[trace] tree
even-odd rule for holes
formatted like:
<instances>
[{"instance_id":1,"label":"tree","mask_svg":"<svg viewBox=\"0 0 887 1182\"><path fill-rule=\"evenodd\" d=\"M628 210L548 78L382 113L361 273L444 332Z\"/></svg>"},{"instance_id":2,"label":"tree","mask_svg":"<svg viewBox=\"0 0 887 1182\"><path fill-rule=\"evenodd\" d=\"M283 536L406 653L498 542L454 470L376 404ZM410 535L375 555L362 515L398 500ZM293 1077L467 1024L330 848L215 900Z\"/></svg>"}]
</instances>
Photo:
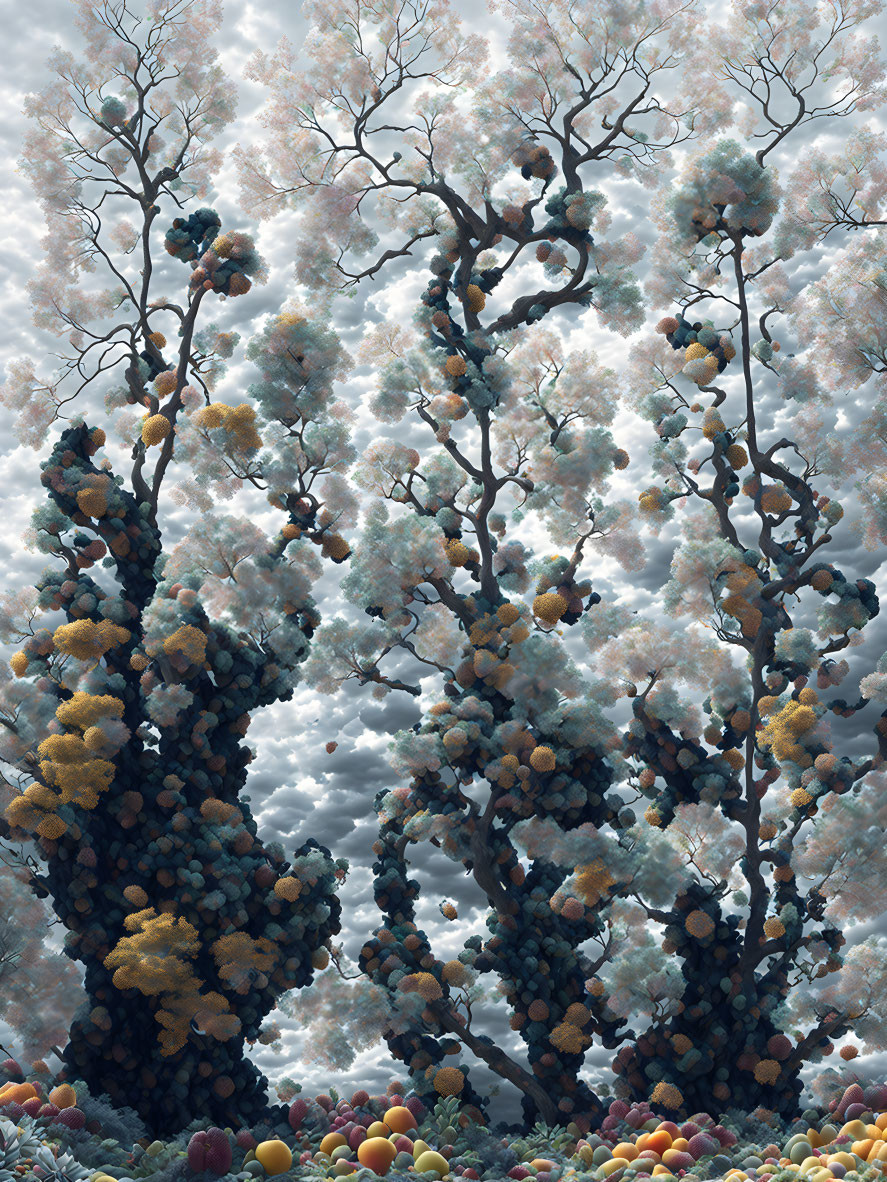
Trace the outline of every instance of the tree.
<instances>
[{"instance_id":1,"label":"tree","mask_svg":"<svg viewBox=\"0 0 887 1182\"><path fill-rule=\"evenodd\" d=\"M206 144L231 116L232 92L209 45L221 11L203 0L161 0L142 18L122 4L77 5L88 49L86 65L56 50L53 83L27 104L39 127L28 141L26 163L47 212L47 260L31 288L36 322L69 338L60 376L42 385L29 358L13 364L2 398L19 412L19 436L37 449L66 404L107 372L123 370L126 384L109 392L105 404L133 458L128 484L99 453L107 434L75 414L41 467L49 504L35 511L29 542L53 559L34 588L9 602L4 637L24 640L2 685L2 757L20 781L4 811L2 836L35 843L37 857L22 864L23 879L66 926L65 955L84 966L86 1001L76 1010L63 1054L67 1076L136 1110L152 1134L172 1135L196 1118L234 1127L268 1117L264 1078L244 1056L244 1042L266 1037L260 1024L281 991L303 986L329 960L324 945L340 928L336 890L348 867L311 838L288 861L279 842L261 843L243 789L253 752L242 742L256 708L290 698L319 616L310 590L323 569L314 548L335 563L346 559L349 546L333 528L353 513L354 500L335 469L351 459L347 409L332 402L329 383L348 367L335 335L290 307L273 317L248 350L262 372L250 402L231 407L210 397L239 338L212 323L198 328L203 302L242 296L265 277L265 265L248 234L221 230L220 218L208 207L174 219L163 240L168 254L192 265L185 307L155 294L160 208L201 197L219 158ZM249 522L208 512L180 545L163 552L161 485L172 461L186 464L184 488L205 505L212 487L255 484L287 517L273 539ZM83 291L83 275L101 268L114 287ZM140 418L118 414L128 404L148 412ZM174 346L159 329L178 332Z\"/></svg>"},{"instance_id":2,"label":"tree","mask_svg":"<svg viewBox=\"0 0 887 1182\"><path fill-rule=\"evenodd\" d=\"M658 1078L657 1093L699 1108L710 1094L750 1111L755 1101L786 1116L796 1115L800 1068L834 1049L832 1039L853 1030L874 1049L884 1048L885 1025L877 997L886 967L878 941L865 941L842 960L843 935L824 913L827 899L834 918L875 917L881 906L863 887L882 878L885 815L876 802L886 750L887 714L876 721L874 756L855 760L835 754L826 719L829 712L848 718L878 696L879 673L863 679L856 704L822 693L841 683L850 667L830 656L853 644L880 607L870 579L851 580L819 555L844 509L811 486L814 476L837 486L861 467L865 535L886 541L869 483L880 456L868 447L872 415L844 446L812 408L832 403L831 390L853 388L884 367L877 319L856 315L849 334L846 310L822 298L860 253L857 243L807 292L793 292L781 263L840 228L875 231L864 254L881 257L885 174L871 133L856 131L835 158L817 153L794 170L770 243L749 244L767 234L781 203L777 175L765 159L802 125L826 114L843 117L883 102L883 71L874 46L850 31L880 6L836 6L825 42L810 41L809 10L791 5L778 10L736 9L728 26L713 37L721 63L714 77L735 79L750 98L742 129L764 142L754 156L729 139L699 151L688 165L680 185L658 208L661 232L651 288L660 299L676 299L681 309L656 327L684 363L679 372L664 342L636 356L629 375L639 408L661 438L650 452L667 485L643 491L640 506L656 521L676 498L699 497L702 513L687 517L686 540L673 559L665 597L670 612L706 620L720 640L745 652L743 684L717 687L702 704L709 721L702 736L729 760L732 774L714 775L696 734L675 732L648 702L661 670L653 668L643 692L636 694L626 752L643 763L639 782L652 803L644 816L652 826L668 827L678 806L704 801L745 830L736 852L750 890L738 899L749 915L739 924L720 913L727 880L679 897L670 912L644 907L645 915L667 924L665 950L682 958L687 985L676 1017L651 1029L614 1064L636 1099ZM690 321L687 309L707 300L727 302L739 330L742 380L735 402L715 384L714 341L726 342L709 320ZM795 416L795 437L763 444L755 407L771 374ZM770 318L786 315L806 351L782 359ZM855 267L854 303L880 302L877 263L865 273ZM838 76L847 89L830 103L813 108L810 89L820 76ZM819 640L797 621L807 587L826 601L817 614ZM790 986L837 973L841 978L811 1003ZM674 382L680 371L713 398L710 407L688 402ZM778 81L790 94L794 109L777 121L766 98ZM700 411L704 448L691 459L682 436ZM721 1046L738 1051L739 1083L729 1082ZM779 780L789 790L787 803L760 811ZM782 1029L808 1022L815 1027L793 1045ZM717 847L715 834L691 849L690 860ZM864 213L849 214L842 176ZM829 821L797 834L822 809ZM776 454L793 452L804 466L801 472ZM762 875L769 862L777 888L772 895ZM718 972L698 945L718 952ZM796 875L814 880L803 898ZM738 471L751 464L740 490ZM752 341L752 316L761 335Z\"/></svg>"},{"instance_id":3,"label":"tree","mask_svg":"<svg viewBox=\"0 0 887 1182\"><path fill-rule=\"evenodd\" d=\"M310 3L312 67L301 72L285 39L272 59L256 54L249 73L271 87L265 148L238 151L245 204L270 214L290 204L304 213L295 275L328 301L435 238L415 335L386 323L369 336L364 359L388 362L371 408L378 419L397 425L412 410L441 446L428 460L401 438L376 441L354 473L358 484L403 509L371 508L342 589L374 622L329 621L317 633L305 675L328 693L347 678L418 696L418 686L378 668L385 657L411 657L443 674L443 694L419 726L394 738L392 764L411 784L380 795L375 896L385 921L359 955L361 973L350 1031L357 1046L381 1034L422 1095L457 1094L476 1102L466 1066L437 1066L464 1044L523 1092L524 1119L589 1126L603 1106L577 1075L591 1037L624 1048L614 1065L623 1094L647 1095L682 1117L710 1100L797 1114L798 1069L852 1027L878 1047L884 1020L875 990L860 1003L856 968L879 951L867 944L846 967L838 1003L811 1014L815 1027L792 1048L777 1024L787 1019L788 971L801 949L812 950L817 973L840 970L841 933L824 918L819 888L802 899L793 883L796 833L824 794L833 802L882 766L885 750L857 763L835 757L819 719L826 707L804 679L817 667L820 689L840 682L847 670L829 659L879 610L871 581L849 582L828 562L800 568L824 543L841 510L810 490L811 460L800 477L773 457L789 440L758 449L750 365L773 356L766 318L787 306L775 260L746 263L745 242L769 230L780 196L768 155L810 119L868 110L883 98L876 45L851 30L878 10L877 4L836 5L825 42L812 42L810 6L738 6L730 32L699 41L682 80L692 91L666 104L650 94L653 74L676 65L693 10L603 9L513 0L512 70L475 86L470 110L436 90L413 98L408 125L389 109L406 82L429 78L450 89L481 70L484 47L436 4L381 3L344 20L336 5ZM601 242L609 218L603 194L586 189L581 172L623 152L616 169L656 188L670 126L674 143L727 122L735 104L724 84L742 77L768 123L756 159L728 139L702 145L678 194L660 202L669 224L654 261L653 298L680 302L681 314L661 320L662 348L640 347L630 376L661 439L651 454L669 483L642 491L640 513L672 518L671 500L697 494L711 506L703 517L685 514L687 536L668 587L675 609L716 616L716 640L635 622L577 575L587 547L604 542L629 571L642 553L627 509L598 495L628 459L609 434L617 382L589 353L568 361L534 324L551 312L594 307L605 326L630 335L644 315L628 264L641 254L637 241ZM472 874L490 901L489 941L473 937L455 962L437 961L413 919L418 884L407 877L406 846L427 837ZM666 835L680 805L722 814L745 830L741 868L752 888L747 922L722 915L723 882L698 883ZM472 1031L456 1004L479 996L476 974L494 970L528 1050L533 1075ZM620 692L610 677L584 682L554 632L581 620L598 669L624 669L635 718L623 744L604 715ZM684 960L681 978L650 966L651 935L614 957L612 925L645 915L667 925L664 950ZM808 629L794 629L783 600L806 585L843 599L821 619L840 634L817 648ZM682 314L720 282L724 261L733 261L738 322L725 331ZM568 554L532 562L524 538L508 537L502 501L519 497L513 522L534 510ZM507 272L531 247L550 284L480 318ZM748 439L761 555L743 545L728 513L748 457L738 439ZM821 196L809 217L797 201L775 236L777 259L815 238L824 207L831 226L837 207ZM678 373L713 404L692 404L714 453L687 461ZM711 383L738 356L747 422L728 432L720 408L728 394ZM651 839L610 786L623 778L653 801L644 821L664 834ZM782 775L792 793L789 818L761 823L759 798ZM361 271L344 262L381 244L365 218L370 202L398 240ZM745 286L778 295L759 322L763 341L752 349ZM655 1026L633 1045L619 1028L644 993ZM808 110L806 93L819 76L851 82L839 99ZM346 1066L353 1051L342 1028L314 1050ZM809 397L810 369L800 361L786 371L786 390ZM702 691L709 728L675 690L676 680ZM786 120L767 100L778 80L798 106ZM491 786L485 810L460 790L481 778ZM634 73L640 93L619 97L608 84ZM750 654L748 670L738 670L722 646L733 643ZM321 1011L339 991L320 983L311 1004ZM595 962L577 949L609 930ZM797 517L796 539L778 542L773 530ZM509 163L542 187L511 186ZM711 490L692 478L707 463L716 471ZM702 238L715 258L687 261ZM684 350L679 367L663 368L668 348ZM727 997L716 1009L707 998L722 979ZM775 899L767 890L761 866L774 865ZM525 874L514 847L524 845L534 865ZM874 173L865 212L883 194ZM529 588L536 577L532 612L517 597ZM651 139L634 121L656 115ZM596 974L614 959L611 989ZM640 695L626 672L649 681ZM803 935L807 918L825 926ZM660 1007L676 1001L679 1021Z\"/></svg>"}]
</instances>

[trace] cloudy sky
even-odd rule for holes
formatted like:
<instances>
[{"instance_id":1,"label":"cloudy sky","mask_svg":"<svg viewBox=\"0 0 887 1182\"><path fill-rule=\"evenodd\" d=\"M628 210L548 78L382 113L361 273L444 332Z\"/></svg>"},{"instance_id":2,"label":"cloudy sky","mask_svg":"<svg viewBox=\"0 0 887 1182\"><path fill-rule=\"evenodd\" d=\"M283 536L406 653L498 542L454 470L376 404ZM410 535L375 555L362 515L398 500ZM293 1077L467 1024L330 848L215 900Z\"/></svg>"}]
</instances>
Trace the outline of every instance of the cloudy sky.
<instances>
[{"instance_id":1,"label":"cloudy sky","mask_svg":"<svg viewBox=\"0 0 887 1182\"><path fill-rule=\"evenodd\" d=\"M353 973L361 944L380 922L372 893L372 845L377 827L370 803L377 792L399 783L386 758L390 735L420 719L420 709L435 699L435 678L422 678L422 700L395 693L378 702L351 681L333 698L300 686L293 700L255 716L249 735L256 752L247 788L263 839L281 841L288 853L312 836L352 863L348 881L342 889L344 953ZM0 85L0 137L6 165L7 195L1 232L6 263L0 281L3 321L0 366L27 355L36 361L38 374L50 377L57 339L31 325L25 286L42 258L43 215L25 176L14 170L28 122L22 112L24 97L47 83L46 59L55 43L79 53L82 45L68 0L42 0L39 22L25 5L6 12L4 34L16 52L8 55ZM270 223L251 222L238 205L236 177L229 157L220 171L208 203L219 211L223 224L253 233L271 268L268 284L213 310L212 319L243 336L216 399L235 401L256 373L243 358L243 345L288 298L309 296L294 280L292 262L301 225L297 214L286 212ZM262 135L257 116L267 95L262 87L243 78L244 65L255 47L271 53L281 32L299 46L308 26L297 5L227 0L218 45L222 65L239 90L238 116L215 144L225 153ZM424 886L416 917L438 957L452 959L473 932L485 933L485 897L460 867L428 844L413 847L413 874ZM38 451L16 442L13 412L0 404L0 445L6 470L0 524L8 558L0 575L0 592L35 582L46 562L43 555L25 550L21 538L34 507L43 502L38 463L49 454L50 440ZM392 1078L407 1079L406 1067L390 1058L383 1042L359 1054L349 1071L337 1075L304 1057L311 1035L297 1017L281 1016L283 1054L259 1046L252 1057L273 1082L290 1075L312 1096L334 1082L345 1096L360 1085L381 1092ZM353 356L366 329L383 320L408 324L428 275L422 264L434 251L417 249L411 259L397 260L385 276L333 307L333 324L346 350ZM644 570L628 576L612 558L598 554L582 571L606 599L632 608L651 619L664 620L660 594L678 538L677 521L645 536L647 559ZM632 348L670 308L648 306L646 326L628 340L602 327L593 311L569 318L551 315L544 323L559 333L567 350L595 350L601 363L621 373ZM615 441L632 455L632 466L611 483L612 496L631 495L655 480L646 451L655 438L651 425L624 405L612 425ZM880 552L864 550L848 527L858 504L851 487L829 490L845 504L846 514L826 555L851 579L867 577L882 587L885 573ZM604 190L611 204L613 238L630 230L651 246L656 232L644 210L650 194L635 184L597 173L586 185ZM387 433L415 445L428 443L408 420L395 429L375 422L365 408L375 384L372 368L360 365L337 393L359 411L353 437L358 450ZM492 70L506 66L507 19L467 0L452 3L466 29L489 37ZM882 613L865 631L865 643L845 654L852 670L838 694L854 701L859 680L887 649L887 621ZM473 1007L472 1027L525 1062L522 1040L509 1028L507 1011L487 1003ZM871 728L879 712L873 704L852 719L835 723L836 752L857 758L872 751ZM840 232L787 267L795 286L824 274L849 239ZM248 517L270 531L278 526L261 494L252 492L224 505L223 510ZM338 587L347 565L326 574L317 595L325 617L351 612ZM167 546L179 542L195 519L193 511L167 501L161 520ZM838 428L845 430L867 413L874 396L870 383L841 400ZM96 380L75 404L94 425L106 420L103 403L108 384ZM791 411L781 418L779 397L762 382L759 421L789 431ZM160 256L157 290L183 293L185 273L180 264ZM591 1048L582 1074L589 1082L610 1080L611 1051ZM804 142L834 150L847 128L823 121L808 131ZM490 1107L495 1120L519 1118L519 1094L505 1083ZM877 931L887 934L887 920L845 925L849 947ZM887 1070L887 1054L861 1055L852 1066L864 1073ZM465 1051L476 1087L489 1088L497 1078ZM604 674L590 665L584 645L568 636L569 652L592 677ZM550 553L540 523L530 521L520 534ZM836 1055L803 1073L806 1082L828 1065L843 1066ZM438 909L444 899L456 905L458 921L448 922ZM617 724L630 718L624 698L610 713ZM867 114L856 123L883 129L883 114ZM14 1033L0 1022L3 1045L18 1047ZM109 438L108 455L122 461L124 447ZM796 158L787 151L774 164L788 171ZM779 338L790 351L792 335L780 324ZM736 378L725 374L724 387L734 393ZM60 948L60 926L47 937ZM722 6L712 6L707 19L716 21ZM324 747L330 740L339 744L332 755ZM634 269L643 281L645 259Z\"/></svg>"}]
</instances>

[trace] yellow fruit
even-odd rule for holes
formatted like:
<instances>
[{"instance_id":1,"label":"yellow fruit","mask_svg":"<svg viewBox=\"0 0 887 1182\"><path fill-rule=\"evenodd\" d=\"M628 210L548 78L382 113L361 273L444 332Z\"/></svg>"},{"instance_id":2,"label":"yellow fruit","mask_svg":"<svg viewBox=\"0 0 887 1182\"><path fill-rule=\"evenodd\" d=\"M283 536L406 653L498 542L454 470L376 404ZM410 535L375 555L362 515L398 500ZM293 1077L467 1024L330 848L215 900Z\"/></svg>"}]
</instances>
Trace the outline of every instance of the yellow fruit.
<instances>
[{"instance_id":1,"label":"yellow fruit","mask_svg":"<svg viewBox=\"0 0 887 1182\"><path fill-rule=\"evenodd\" d=\"M441 1154L433 1150L429 1150L414 1159L414 1169L418 1172L422 1172L426 1170L435 1170L443 1177L449 1173L449 1164L446 1158Z\"/></svg>"},{"instance_id":2,"label":"yellow fruit","mask_svg":"<svg viewBox=\"0 0 887 1182\"><path fill-rule=\"evenodd\" d=\"M320 1144L318 1152L330 1155L334 1149L348 1144L346 1137L340 1132L334 1131L325 1135Z\"/></svg>"},{"instance_id":3,"label":"yellow fruit","mask_svg":"<svg viewBox=\"0 0 887 1182\"><path fill-rule=\"evenodd\" d=\"M357 1158L360 1164L370 1169L378 1175L384 1175L389 1169L397 1154L396 1148L385 1136L367 1137L358 1147Z\"/></svg>"},{"instance_id":4,"label":"yellow fruit","mask_svg":"<svg viewBox=\"0 0 887 1182\"><path fill-rule=\"evenodd\" d=\"M50 1104L56 1105L56 1108L73 1108L77 1103L77 1093L70 1084L59 1084L59 1087L54 1087L50 1093Z\"/></svg>"},{"instance_id":5,"label":"yellow fruit","mask_svg":"<svg viewBox=\"0 0 887 1182\"><path fill-rule=\"evenodd\" d=\"M393 1106L385 1113L383 1122L393 1133L405 1133L410 1129L417 1129L418 1125L411 1111L406 1106Z\"/></svg>"},{"instance_id":6,"label":"yellow fruit","mask_svg":"<svg viewBox=\"0 0 887 1182\"><path fill-rule=\"evenodd\" d=\"M278 1139L273 1139L259 1143L255 1150L256 1158L264 1168L267 1175L283 1173L292 1167L292 1152L284 1142Z\"/></svg>"}]
</instances>

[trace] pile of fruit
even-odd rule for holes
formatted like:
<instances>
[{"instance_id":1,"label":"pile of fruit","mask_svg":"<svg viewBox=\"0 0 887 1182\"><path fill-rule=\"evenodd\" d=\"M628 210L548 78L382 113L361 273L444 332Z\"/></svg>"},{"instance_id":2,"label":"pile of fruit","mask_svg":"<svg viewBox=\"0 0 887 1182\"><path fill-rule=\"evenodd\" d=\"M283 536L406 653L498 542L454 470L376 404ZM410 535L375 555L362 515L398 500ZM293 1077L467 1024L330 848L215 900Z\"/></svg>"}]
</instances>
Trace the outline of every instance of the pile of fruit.
<instances>
[{"instance_id":1,"label":"pile of fruit","mask_svg":"<svg viewBox=\"0 0 887 1182\"><path fill-rule=\"evenodd\" d=\"M630 1182L647 1177L662 1182L745 1182L842 1182L880 1182L887 1179L887 1087L864 1089L853 1084L825 1115L809 1108L784 1136L759 1119L747 1118L719 1123L703 1112L680 1124L654 1115L649 1105L613 1101L600 1131L582 1138L576 1124L550 1129L540 1124L528 1136L503 1136L485 1127L476 1108L460 1112L457 1097L442 1098L431 1115L417 1096L370 1097L364 1090L334 1106L330 1096L296 1100L290 1107L288 1127L258 1138L246 1129L191 1128L169 1143L144 1137L128 1148L102 1136L104 1130L86 1114L94 1102L82 1082L61 1083L43 1096L41 1082L8 1082L0 1086L0 1182L123 1182L228 1179L244 1182L269 1177L328 1182L353 1174L356 1182L410 1182L420 1175L430 1182L533 1180L537 1182ZM766 1143L740 1143L735 1127L746 1132L755 1125L774 1133Z\"/></svg>"}]
</instances>

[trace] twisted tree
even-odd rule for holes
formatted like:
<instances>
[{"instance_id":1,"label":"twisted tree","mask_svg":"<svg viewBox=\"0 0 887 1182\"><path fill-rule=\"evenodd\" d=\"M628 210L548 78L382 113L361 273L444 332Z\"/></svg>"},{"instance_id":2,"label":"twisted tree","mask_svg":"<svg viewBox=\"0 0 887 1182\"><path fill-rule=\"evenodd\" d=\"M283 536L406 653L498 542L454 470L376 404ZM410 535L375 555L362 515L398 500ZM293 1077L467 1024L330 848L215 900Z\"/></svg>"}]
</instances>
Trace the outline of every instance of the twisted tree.
<instances>
[{"instance_id":1,"label":"twisted tree","mask_svg":"<svg viewBox=\"0 0 887 1182\"><path fill-rule=\"evenodd\" d=\"M272 318L248 350L262 371L251 401L233 407L211 398L239 337L198 321L203 303L245 295L267 272L248 234L221 231L220 218L208 207L174 219L160 242L154 224L163 204L181 206L203 193L216 158L205 144L231 116L233 89L220 73L209 40L221 17L214 5L193 1L154 6L149 20L121 4L77 5L89 60L56 52L54 82L28 105L40 128L29 141L26 166L47 209L49 256L31 289L37 323L66 336L71 347L54 382L40 384L28 359L13 365L3 400L19 409L19 436L38 448L67 403L110 371L123 371L126 384L107 393L106 409L133 456L128 482L97 454L109 442L76 413L41 466L49 504L35 511L30 543L53 558L32 594L12 597L3 638L22 641L2 688L2 758L16 773L2 827L3 836L37 843L24 879L66 927L65 955L85 967L85 998L72 1019L63 1054L67 1075L135 1110L153 1133L170 1135L201 1116L220 1126L250 1124L267 1116L266 1081L244 1054L244 1043L276 1036L261 1024L280 992L306 984L329 961L323 946L340 928L337 888L348 866L310 838L286 861L281 844L260 842L244 789L253 752L243 741L254 709L290 698L320 614L310 592L323 567L315 553L343 562L349 547L333 528L354 502L334 468L352 457L344 408L330 412L330 380L346 363L335 336L288 308ZM205 505L221 480L260 487L287 518L272 539L253 523L207 512L179 546L163 552L161 488L173 458L188 465L179 495ZM169 254L192 265L185 306L155 294L163 243ZM83 291L83 273L102 269L114 286L104 291ZM329 415L322 449L311 441ZM314 481L323 472L329 502Z\"/></svg>"}]
</instances>

